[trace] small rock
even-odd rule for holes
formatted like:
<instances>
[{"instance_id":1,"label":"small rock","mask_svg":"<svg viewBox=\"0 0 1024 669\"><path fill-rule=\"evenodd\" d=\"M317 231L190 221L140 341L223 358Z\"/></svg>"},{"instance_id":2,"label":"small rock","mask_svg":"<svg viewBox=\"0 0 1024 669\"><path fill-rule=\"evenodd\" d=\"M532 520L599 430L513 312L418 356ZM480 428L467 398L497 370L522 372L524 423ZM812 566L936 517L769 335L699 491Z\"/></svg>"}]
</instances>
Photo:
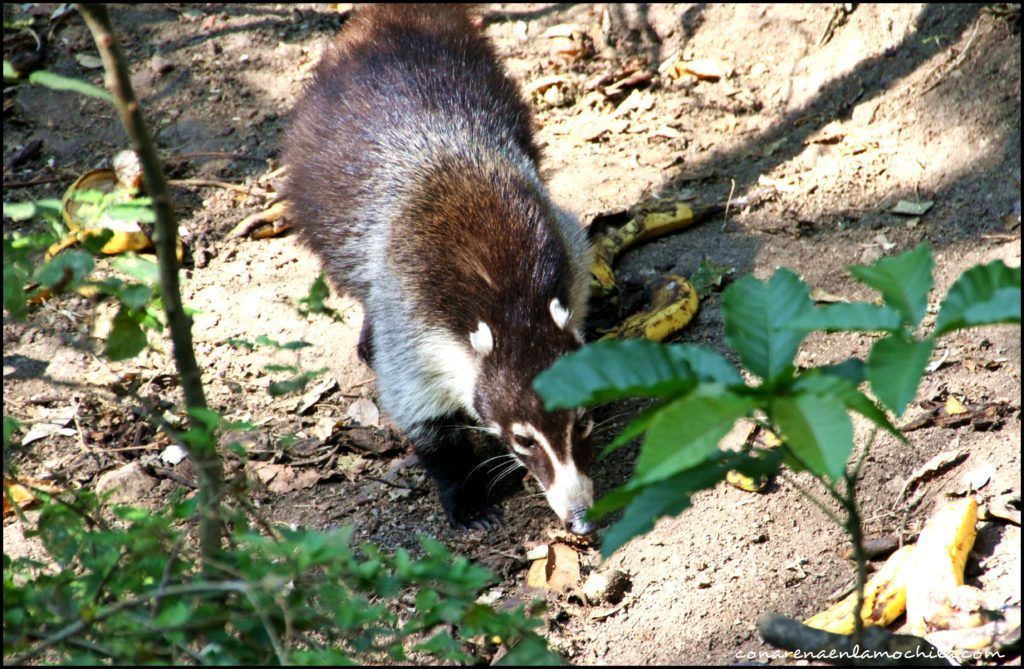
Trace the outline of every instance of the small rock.
<instances>
[{"instance_id":1,"label":"small rock","mask_svg":"<svg viewBox=\"0 0 1024 669\"><path fill-rule=\"evenodd\" d=\"M107 472L100 476L95 487L96 494L101 495L113 491L106 502L117 504L127 504L139 501L148 493L157 487L158 481L153 477L147 474L138 462L132 462L115 470Z\"/></svg>"},{"instance_id":2,"label":"small rock","mask_svg":"<svg viewBox=\"0 0 1024 669\"><path fill-rule=\"evenodd\" d=\"M595 605L605 602L615 604L619 602L631 584L629 577L626 573L618 570L611 570L606 572L598 571L592 572L583 585L582 592L588 603Z\"/></svg>"}]
</instances>

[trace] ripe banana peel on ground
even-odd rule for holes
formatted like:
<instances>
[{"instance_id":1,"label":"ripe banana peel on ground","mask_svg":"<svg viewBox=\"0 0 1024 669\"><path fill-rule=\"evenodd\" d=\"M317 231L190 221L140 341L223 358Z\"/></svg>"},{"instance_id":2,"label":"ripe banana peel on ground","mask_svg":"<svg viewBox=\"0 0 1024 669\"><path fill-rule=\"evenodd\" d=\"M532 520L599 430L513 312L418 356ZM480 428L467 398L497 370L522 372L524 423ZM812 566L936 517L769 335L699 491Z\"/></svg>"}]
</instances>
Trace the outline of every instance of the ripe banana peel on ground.
<instances>
[{"instance_id":1,"label":"ripe banana peel on ground","mask_svg":"<svg viewBox=\"0 0 1024 669\"><path fill-rule=\"evenodd\" d=\"M979 610L965 612L957 608L959 599L970 598L964 589L977 590L963 585L963 574L968 555L974 543L978 514L976 501L971 497L946 504L929 519L916 544L905 546L891 556L886 562L866 583L861 618L866 626L887 626L906 611L910 635L921 636L938 629L974 627L983 623ZM850 634L854 629L856 596L855 592L828 609L804 621L807 626L835 633Z\"/></svg>"},{"instance_id":2,"label":"ripe banana peel on ground","mask_svg":"<svg viewBox=\"0 0 1024 669\"><path fill-rule=\"evenodd\" d=\"M688 227L698 220L690 206L681 201L663 201L637 208L632 219L621 226L610 229L595 240L591 285L593 297L610 297L617 289L613 267L616 256L627 248ZM696 290L686 277L669 274L660 279L654 290L650 309L632 315L601 339L643 337L660 342L687 325L696 313L699 301Z\"/></svg>"}]
</instances>

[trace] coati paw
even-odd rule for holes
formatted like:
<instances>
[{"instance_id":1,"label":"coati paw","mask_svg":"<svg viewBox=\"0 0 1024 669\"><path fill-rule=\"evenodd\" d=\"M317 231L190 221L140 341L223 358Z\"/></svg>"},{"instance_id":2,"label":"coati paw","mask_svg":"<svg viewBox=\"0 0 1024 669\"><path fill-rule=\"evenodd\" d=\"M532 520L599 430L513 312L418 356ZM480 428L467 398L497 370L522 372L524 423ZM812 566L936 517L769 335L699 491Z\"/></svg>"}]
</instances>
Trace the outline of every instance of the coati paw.
<instances>
[{"instance_id":1,"label":"coati paw","mask_svg":"<svg viewBox=\"0 0 1024 669\"><path fill-rule=\"evenodd\" d=\"M502 510L498 504L478 500L474 501L462 500L463 501L445 505L446 515L450 523L455 529L464 530L478 529L483 530L491 530L496 529L502 525Z\"/></svg>"}]
</instances>

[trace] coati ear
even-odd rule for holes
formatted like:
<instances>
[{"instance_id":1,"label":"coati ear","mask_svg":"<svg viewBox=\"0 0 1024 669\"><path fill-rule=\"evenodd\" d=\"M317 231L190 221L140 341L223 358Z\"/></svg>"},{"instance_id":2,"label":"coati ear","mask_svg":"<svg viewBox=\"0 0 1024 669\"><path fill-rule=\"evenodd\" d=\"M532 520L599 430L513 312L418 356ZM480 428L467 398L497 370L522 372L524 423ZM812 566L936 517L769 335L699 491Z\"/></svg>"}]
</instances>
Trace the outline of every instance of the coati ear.
<instances>
[{"instance_id":1,"label":"coati ear","mask_svg":"<svg viewBox=\"0 0 1024 669\"><path fill-rule=\"evenodd\" d=\"M480 357L484 357L493 351L494 343L492 332L489 326L483 322L479 322L477 330L470 334L470 342L472 347Z\"/></svg>"},{"instance_id":2,"label":"coati ear","mask_svg":"<svg viewBox=\"0 0 1024 669\"><path fill-rule=\"evenodd\" d=\"M558 298L554 298L549 305L549 311L555 323L559 329L566 329L571 317L571 313L563 306Z\"/></svg>"}]
</instances>

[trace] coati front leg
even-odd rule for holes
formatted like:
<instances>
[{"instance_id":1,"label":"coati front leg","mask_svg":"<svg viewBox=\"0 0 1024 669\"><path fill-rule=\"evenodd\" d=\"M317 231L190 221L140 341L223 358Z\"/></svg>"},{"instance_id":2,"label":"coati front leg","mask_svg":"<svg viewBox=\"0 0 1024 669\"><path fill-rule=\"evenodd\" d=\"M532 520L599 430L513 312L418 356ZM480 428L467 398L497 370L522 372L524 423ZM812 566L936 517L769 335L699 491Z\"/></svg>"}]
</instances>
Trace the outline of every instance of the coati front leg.
<instances>
[{"instance_id":1,"label":"coati front leg","mask_svg":"<svg viewBox=\"0 0 1024 669\"><path fill-rule=\"evenodd\" d=\"M358 358L366 365L372 368L373 351L372 332L372 328L369 317L369 314L364 312L364 317L361 329L359 341L356 348Z\"/></svg>"},{"instance_id":2,"label":"coati front leg","mask_svg":"<svg viewBox=\"0 0 1024 669\"><path fill-rule=\"evenodd\" d=\"M466 428L469 422L457 415L444 416L422 422L410 431L416 455L436 485L442 506L450 523L458 529L493 529L501 524L501 510L499 505L489 502L486 483L489 477L479 468L480 462L469 441Z\"/></svg>"}]
</instances>

